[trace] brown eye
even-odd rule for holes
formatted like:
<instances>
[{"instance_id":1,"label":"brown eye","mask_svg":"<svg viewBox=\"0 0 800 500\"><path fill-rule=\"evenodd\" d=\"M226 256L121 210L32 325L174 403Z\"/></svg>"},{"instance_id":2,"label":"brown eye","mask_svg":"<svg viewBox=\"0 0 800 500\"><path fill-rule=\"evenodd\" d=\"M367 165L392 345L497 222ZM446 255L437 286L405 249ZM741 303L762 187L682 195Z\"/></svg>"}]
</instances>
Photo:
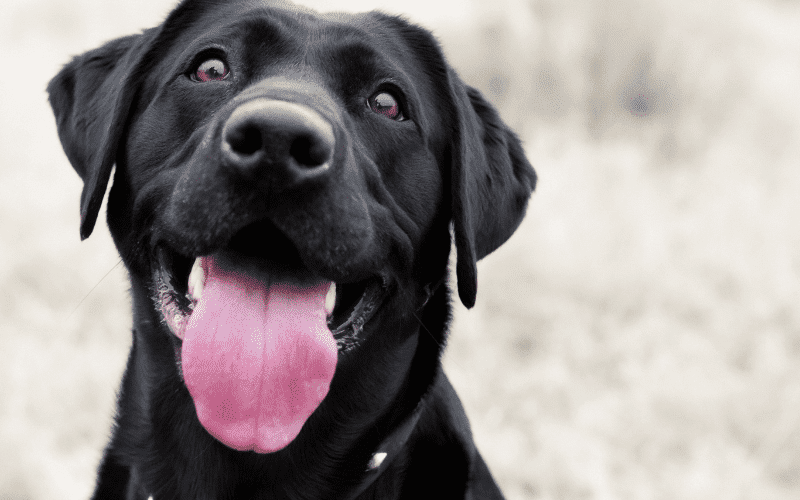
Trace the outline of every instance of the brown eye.
<instances>
[{"instance_id":1,"label":"brown eye","mask_svg":"<svg viewBox=\"0 0 800 500\"><path fill-rule=\"evenodd\" d=\"M368 105L373 112L380 114L397 121L401 121L405 119L397 99L394 95L386 91L382 91L375 94L368 99Z\"/></svg>"},{"instance_id":2,"label":"brown eye","mask_svg":"<svg viewBox=\"0 0 800 500\"><path fill-rule=\"evenodd\" d=\"M212 58L204 61L200 64L192 75L192 79L199 82L217 81L226 79L229 74L229 70L226 64L221 59Z\"/></svg>"}]
</instances>

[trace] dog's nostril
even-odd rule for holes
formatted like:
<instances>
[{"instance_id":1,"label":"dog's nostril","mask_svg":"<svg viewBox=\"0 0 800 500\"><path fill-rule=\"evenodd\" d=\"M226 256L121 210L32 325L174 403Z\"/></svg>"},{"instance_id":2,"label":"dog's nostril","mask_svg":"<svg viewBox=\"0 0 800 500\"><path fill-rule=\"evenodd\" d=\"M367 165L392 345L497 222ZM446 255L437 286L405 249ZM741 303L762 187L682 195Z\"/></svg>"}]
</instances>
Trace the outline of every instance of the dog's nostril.
<instances>
[{"instance_id":1,"label":"dog's nostril","mask_svg":"<svg viewBox=\"0 0 800 500\"><path fill-rule=\"evenodd\" d=\"M317 138L306 135L301 135L293 140L290 146L289 153L300 166L309 167L316 167L324 164L330 160L331 153L331 149L328 144Z\"/></svg>"},{"instance_id":2,"label":"dog's nostril","mask_svg":"<svg viewBox=\"0 0 800 500\"><path fill-rule=\"evenodd\" d=\"M261 150L264 144L261 131L256 126L247 126L237 129L231 130L226 138L232 150L239 154L249 156Z\"/></svg>"},{"instance_id":3,"label":"dog's nostril","mask_svg":"<svg viewBox=\"0 0 800 500\"><path fill-rule=\"evenodd\" d=\"M299 104L263 98L257 98L239 105L228 118L221 131L221 150L225 168L232 173L252 180L269 176L275 186L292 186L315 179L322 181L326 177L335 152L336 140L332 125L313 109Z\"/></svg>"}]
</instances>

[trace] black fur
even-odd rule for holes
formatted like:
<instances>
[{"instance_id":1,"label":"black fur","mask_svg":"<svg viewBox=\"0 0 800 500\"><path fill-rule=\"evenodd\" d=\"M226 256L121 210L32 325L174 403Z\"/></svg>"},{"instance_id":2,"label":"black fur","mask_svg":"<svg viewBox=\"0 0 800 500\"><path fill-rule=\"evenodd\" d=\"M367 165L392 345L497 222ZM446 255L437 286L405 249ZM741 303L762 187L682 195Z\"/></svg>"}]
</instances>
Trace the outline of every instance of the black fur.
<instances>
[{"instance_id":1,"label":"black fur","mask_svg":"<svg viewBox=\"0 0 800 500\"><path fill-rule=\"evenodd\" d=\"M456 239L458 294L467 307L474 305L477 288L476 261L500 246L518 227L537 179L517 139L477 91L465 85L448 65L431 33L398 18L376 13L357 15L321 15L286 3L207 0L186 0L158 27L110 43L73 59L51 82L48 89L65 153L83 180L80 235L85 239L92 232L113 166L117 166L108 206L108 225L131 278L134 311L133 344L119 394L115 427L99 470L95 499L324 499L347 498L364 479L366 466L377 446L422 403L420 417L407 441L359 498L499 499L501 494L474 445L465 413L439 364L450 316L447 264L451 245L450 222ZM237 243L244 234L258 234L292 248L293 265L330 280L346 283L382 276L391 292L365 326L361 345L341 357L328 395L287 448L268 454L234 451L216 440L199 424L192 401L180 374L179 342L164 324L153 300L153 271L158 248L182 260L234 246L275 262L285 258L273 248L279 243ZM256 98L301 105L332 124L336 142L328 170L318 178L300 181L261 167L251 178L232 168L220 149L221 130L236 109ZM196 64L209 56L226 60L232 74L226 81L199 83L188 78ZM407 120L395 121L370 111L366 99L381 89L396 93Z\"/></svg>"}]
</instances>

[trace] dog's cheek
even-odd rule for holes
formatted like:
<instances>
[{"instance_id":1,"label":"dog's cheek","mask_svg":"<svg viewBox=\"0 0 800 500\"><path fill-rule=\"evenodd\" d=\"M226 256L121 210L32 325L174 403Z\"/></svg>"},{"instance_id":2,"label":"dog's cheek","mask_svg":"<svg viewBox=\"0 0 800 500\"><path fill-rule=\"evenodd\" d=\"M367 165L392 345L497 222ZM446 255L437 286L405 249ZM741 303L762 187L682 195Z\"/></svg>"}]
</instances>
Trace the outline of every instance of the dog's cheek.
<instances>
[{"instance_id":1,"label":"dog's cheek","mask_svg":"<svg viewBox=\"0 0 800 500\"><path fill-rule=\"evenodd\" d=\"M419 233L415 235L420 240L430 227L436 216L441 210L442 178L434 156L427 151L419 150L397 161L387 177L387 184L392 192L397 193L396 198L398 202L414 222Z\"/></svg>"},{"instance_id":2,"label":"dog's cheek","mask_svg":"<svg viewBox=\"0 0 800 500\"><path fill-rule=\"evenodd\" d=\"M169 164L170 158L180 154L175 145L187 145L194 134L203 132L199 130L212 124L214 116L230 97L231 87L220 85L199 85L182 76L166 82L162 82L155 78L148 79L143 85L136 104L136 111L131 114L132 122L128 136L127 160L129 165L133 165L146 170ZM167 68L160 68L161 72L167 73Z\"/></svg>"},{"instance_id":3,"label":"dog's cheek","mask_svg":"<svg viewBox=\"0 0 800 500\"><path fill-rule=\"evenodd\" d=\"M112 237L121 256L130 258L133 238L132 234L132 226L131 215L133 211L133 201L130 187L122 178L121 170L117 170L109 195L107 210L107 218L108 224ZM126 261L125 263L129 268L135 263Z\"/></svg>"},{"instance_id":4,"label":"dog's cheek","mask_svg":"<svg viewBox=\"0 0 800 500\"><path fill-rule=\"evenodd\" d=\"M443 180L438 160L430 146L430 136L427 141L422 135L429 133L409 121L394 124L382 116L378 119L361 124L359 136L363 137L361 144L355 146L369 152L369 156L377 166L380 181L398 206L410 220L414 227L404 227L405 232L418 244L427 232L441 207Z\"/></svg>"},{"instance_id":5,"label":"dog's cheek","mask_svg":"<svg viewBox=\"0 0 800 500\"><path fill-rule=\"evenodd\" d=\"M162 129L162 122L154 117L152 113L148 113L139 117L130 125L128 134L123 144L122 155L125 161L121 166L118 158L117 167L123 167L131 187L137 191L141 190L158 167L166 163L170 155L174 153L174 147L171 151L167 146L170 142L170 131Z\"/></svg>"}]
</instances>

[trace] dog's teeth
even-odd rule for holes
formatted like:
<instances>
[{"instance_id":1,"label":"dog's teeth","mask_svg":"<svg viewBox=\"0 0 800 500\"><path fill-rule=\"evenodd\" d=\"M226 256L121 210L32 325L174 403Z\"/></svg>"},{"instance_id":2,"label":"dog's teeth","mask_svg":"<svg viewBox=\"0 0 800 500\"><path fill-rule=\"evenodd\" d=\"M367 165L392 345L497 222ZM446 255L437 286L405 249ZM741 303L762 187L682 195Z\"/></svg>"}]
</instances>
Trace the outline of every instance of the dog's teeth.
<instances>
[{"instance_id":1,"label":"dog's teeth","mask_svg":"<svg viewBox=\"0 0 800 500\"><path fill-rule=\"evenodd\" d=\"M200 299L202 295L205 282L205 274L201 263L201 259L197 258L194 262L188 280L188 292L194 302Z\"/></svg>"},{"instance_id":2,"label":"dog's teeth","mask_svg":"<svg viewBox=\"0 0 800 500\"><path fill-rule=\"evenodd\" d=\"M332 314L335 306L336 300L336 283L331 283L330 287L327 293L325 301L325 311L327 316L330 317Z\"/></svg>"}]
</instances>

